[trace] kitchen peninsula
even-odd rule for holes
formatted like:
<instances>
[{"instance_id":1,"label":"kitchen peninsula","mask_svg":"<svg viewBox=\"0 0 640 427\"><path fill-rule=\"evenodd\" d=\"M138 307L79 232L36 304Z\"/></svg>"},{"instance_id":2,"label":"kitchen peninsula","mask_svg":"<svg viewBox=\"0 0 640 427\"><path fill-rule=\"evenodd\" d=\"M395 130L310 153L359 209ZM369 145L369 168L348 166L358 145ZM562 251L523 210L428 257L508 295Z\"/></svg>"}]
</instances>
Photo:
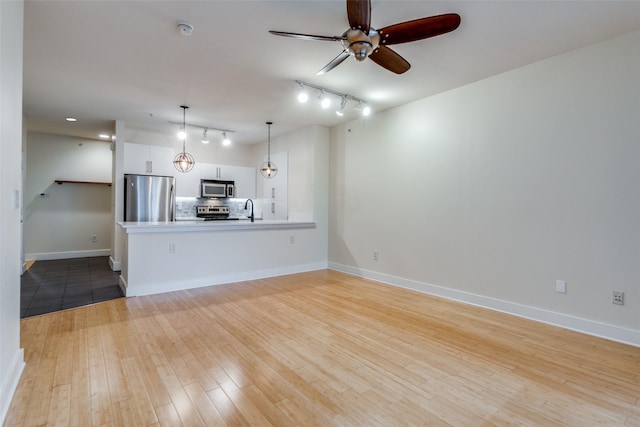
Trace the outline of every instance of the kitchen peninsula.
<instances>
[{"instance_id":1,"label":"kitchen peninsula","mask_svg":"<svg viewBox=\"0 0 640 427\"><path fill-rule=\"evenodd\" d=\"M326 257L317 250L325 245L318 241L317 224L311 221L261 220L230 220L226 221L178 221L158 223L148 222L119 222L123 231L121 287L126 296L137 296L268 277L326 268Z\"/></svg>"}]
</instances>

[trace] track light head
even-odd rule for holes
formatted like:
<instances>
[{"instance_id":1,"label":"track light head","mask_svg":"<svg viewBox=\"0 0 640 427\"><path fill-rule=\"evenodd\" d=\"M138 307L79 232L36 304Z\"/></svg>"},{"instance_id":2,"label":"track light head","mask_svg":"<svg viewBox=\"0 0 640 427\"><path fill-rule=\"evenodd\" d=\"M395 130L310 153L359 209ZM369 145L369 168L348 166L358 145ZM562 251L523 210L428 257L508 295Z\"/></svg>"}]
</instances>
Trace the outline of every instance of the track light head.
<instances>
[{"instance_id":1,"label":"track light head","mask_svg":"<svg viewBox=\"0 0 640 427\"><path fill-rule=\"evenodd\" d=\"M223 131L223 137L222 144L225 146L227 146L231 144L231 140L227 137L227 132L225 131Z\"/></svg>"},{"instance_id":2,"label":"track light head","mask_svg":"<svg viewBox=\"0 0 640 427\"><path fill-rule=\"evenodd\" d=\"M340 106L336 111L336 114L339 116L344 116L344 109L346 105L347 101L347 99L346 95L343 95L342 98Z\"/></svg>"},{"instance_id":3,"label":"track light head","mask_svg":"<svg viewBox=\"0 0 640 427\"><path fill-rule=\"evenodd\" d=\"M371 108L365 102L361 101L358 101L360 102L356 105L355 109L361 113L361 115L365 117L370 115L371 111Z\"/></svg>"},{"instance_id":4,"label":"track light head","mask_svg":"<svg viewBox=\"0 0 640 427\"><path fill-rule=\"evenodd\" d=\"M299 87L298 100L300 103L306 103L308 100L308 95L303 84L301 83L299 83Z\"/></svg>"},{"instance_id":5,"label":"track light head","mask_svg":"<svg viewBox=\"0 0 640 427\"><path fill-rule=\"evenodd\" d=\"M318 98L321 102L321 106L323 109L327 109L330 106L331 102L330 98L327 97L325 91L323 90L321 90L321 92Z\"/></svg>"}]
</instances>

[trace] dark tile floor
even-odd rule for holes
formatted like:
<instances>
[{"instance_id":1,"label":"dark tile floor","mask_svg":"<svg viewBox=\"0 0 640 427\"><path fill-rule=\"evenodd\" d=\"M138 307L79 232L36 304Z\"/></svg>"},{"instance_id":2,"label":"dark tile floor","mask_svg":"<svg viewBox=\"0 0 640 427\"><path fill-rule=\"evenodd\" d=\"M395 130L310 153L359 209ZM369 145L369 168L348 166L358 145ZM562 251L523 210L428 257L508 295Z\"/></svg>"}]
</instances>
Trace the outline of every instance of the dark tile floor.
<instances>
[{"instance_id":1,"label":"dark tile floor","mask_svg":"<svg viewBox=\"0 0 640 427\"><path fill-rule=\"evenodd\" d=\"M119 273L111 270L108 263L108 257L92 257L69 259L36 261L21 277L21 317L23 318L123 297L119 285Z\"/></svg>"}]
</instances>

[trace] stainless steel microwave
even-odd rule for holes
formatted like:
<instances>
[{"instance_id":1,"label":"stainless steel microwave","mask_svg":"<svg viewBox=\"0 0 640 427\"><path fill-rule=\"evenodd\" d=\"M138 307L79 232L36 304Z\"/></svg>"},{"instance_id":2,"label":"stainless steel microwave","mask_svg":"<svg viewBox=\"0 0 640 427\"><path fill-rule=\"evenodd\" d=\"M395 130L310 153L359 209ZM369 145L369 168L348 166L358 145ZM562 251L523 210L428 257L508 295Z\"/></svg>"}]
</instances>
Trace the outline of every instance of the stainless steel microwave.
<instances>
[{"instance_id":1,"label":"stainless steel microwave","mask_svg":"<svg viewBox=\"0 0 640 427\"><path fill-rule=\"evenodd\" d=\"M235 193L235 185L234 181L209 180L203 179L201 181L201 187L200 196L203 198L229 198L234 197Z\"/></svg>"}]
</instances>

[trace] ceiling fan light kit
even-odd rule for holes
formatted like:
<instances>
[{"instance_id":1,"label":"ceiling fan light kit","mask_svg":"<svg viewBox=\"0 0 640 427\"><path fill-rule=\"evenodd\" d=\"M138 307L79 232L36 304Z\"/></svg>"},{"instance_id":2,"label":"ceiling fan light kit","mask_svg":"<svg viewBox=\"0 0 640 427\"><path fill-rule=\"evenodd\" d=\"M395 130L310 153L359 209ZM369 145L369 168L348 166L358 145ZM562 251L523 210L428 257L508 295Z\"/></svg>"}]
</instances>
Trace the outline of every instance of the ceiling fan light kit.
<instances>
[{"instance_id":1,"label":"ceiling fan light kit","mask_svg":"<svg viewBox=\"0 0 640 427\"><path fill-rule=\"evenodd\" d=\"M458 28L461 20L459 14L451 13L412 20L377 29L371 27L371 0L346 0L347 16L350 28L340 36L326 36L295 33L270 30L271 34L305 40L334 41L340 41L344 50L317 73L319 75L330 71L352 55L356 61L364 61L367 57L380 66L397 74L401 74L409 70L411 66L406 60L387 46L421 40L450 32Z\"/></svg>"}]
</instances>

